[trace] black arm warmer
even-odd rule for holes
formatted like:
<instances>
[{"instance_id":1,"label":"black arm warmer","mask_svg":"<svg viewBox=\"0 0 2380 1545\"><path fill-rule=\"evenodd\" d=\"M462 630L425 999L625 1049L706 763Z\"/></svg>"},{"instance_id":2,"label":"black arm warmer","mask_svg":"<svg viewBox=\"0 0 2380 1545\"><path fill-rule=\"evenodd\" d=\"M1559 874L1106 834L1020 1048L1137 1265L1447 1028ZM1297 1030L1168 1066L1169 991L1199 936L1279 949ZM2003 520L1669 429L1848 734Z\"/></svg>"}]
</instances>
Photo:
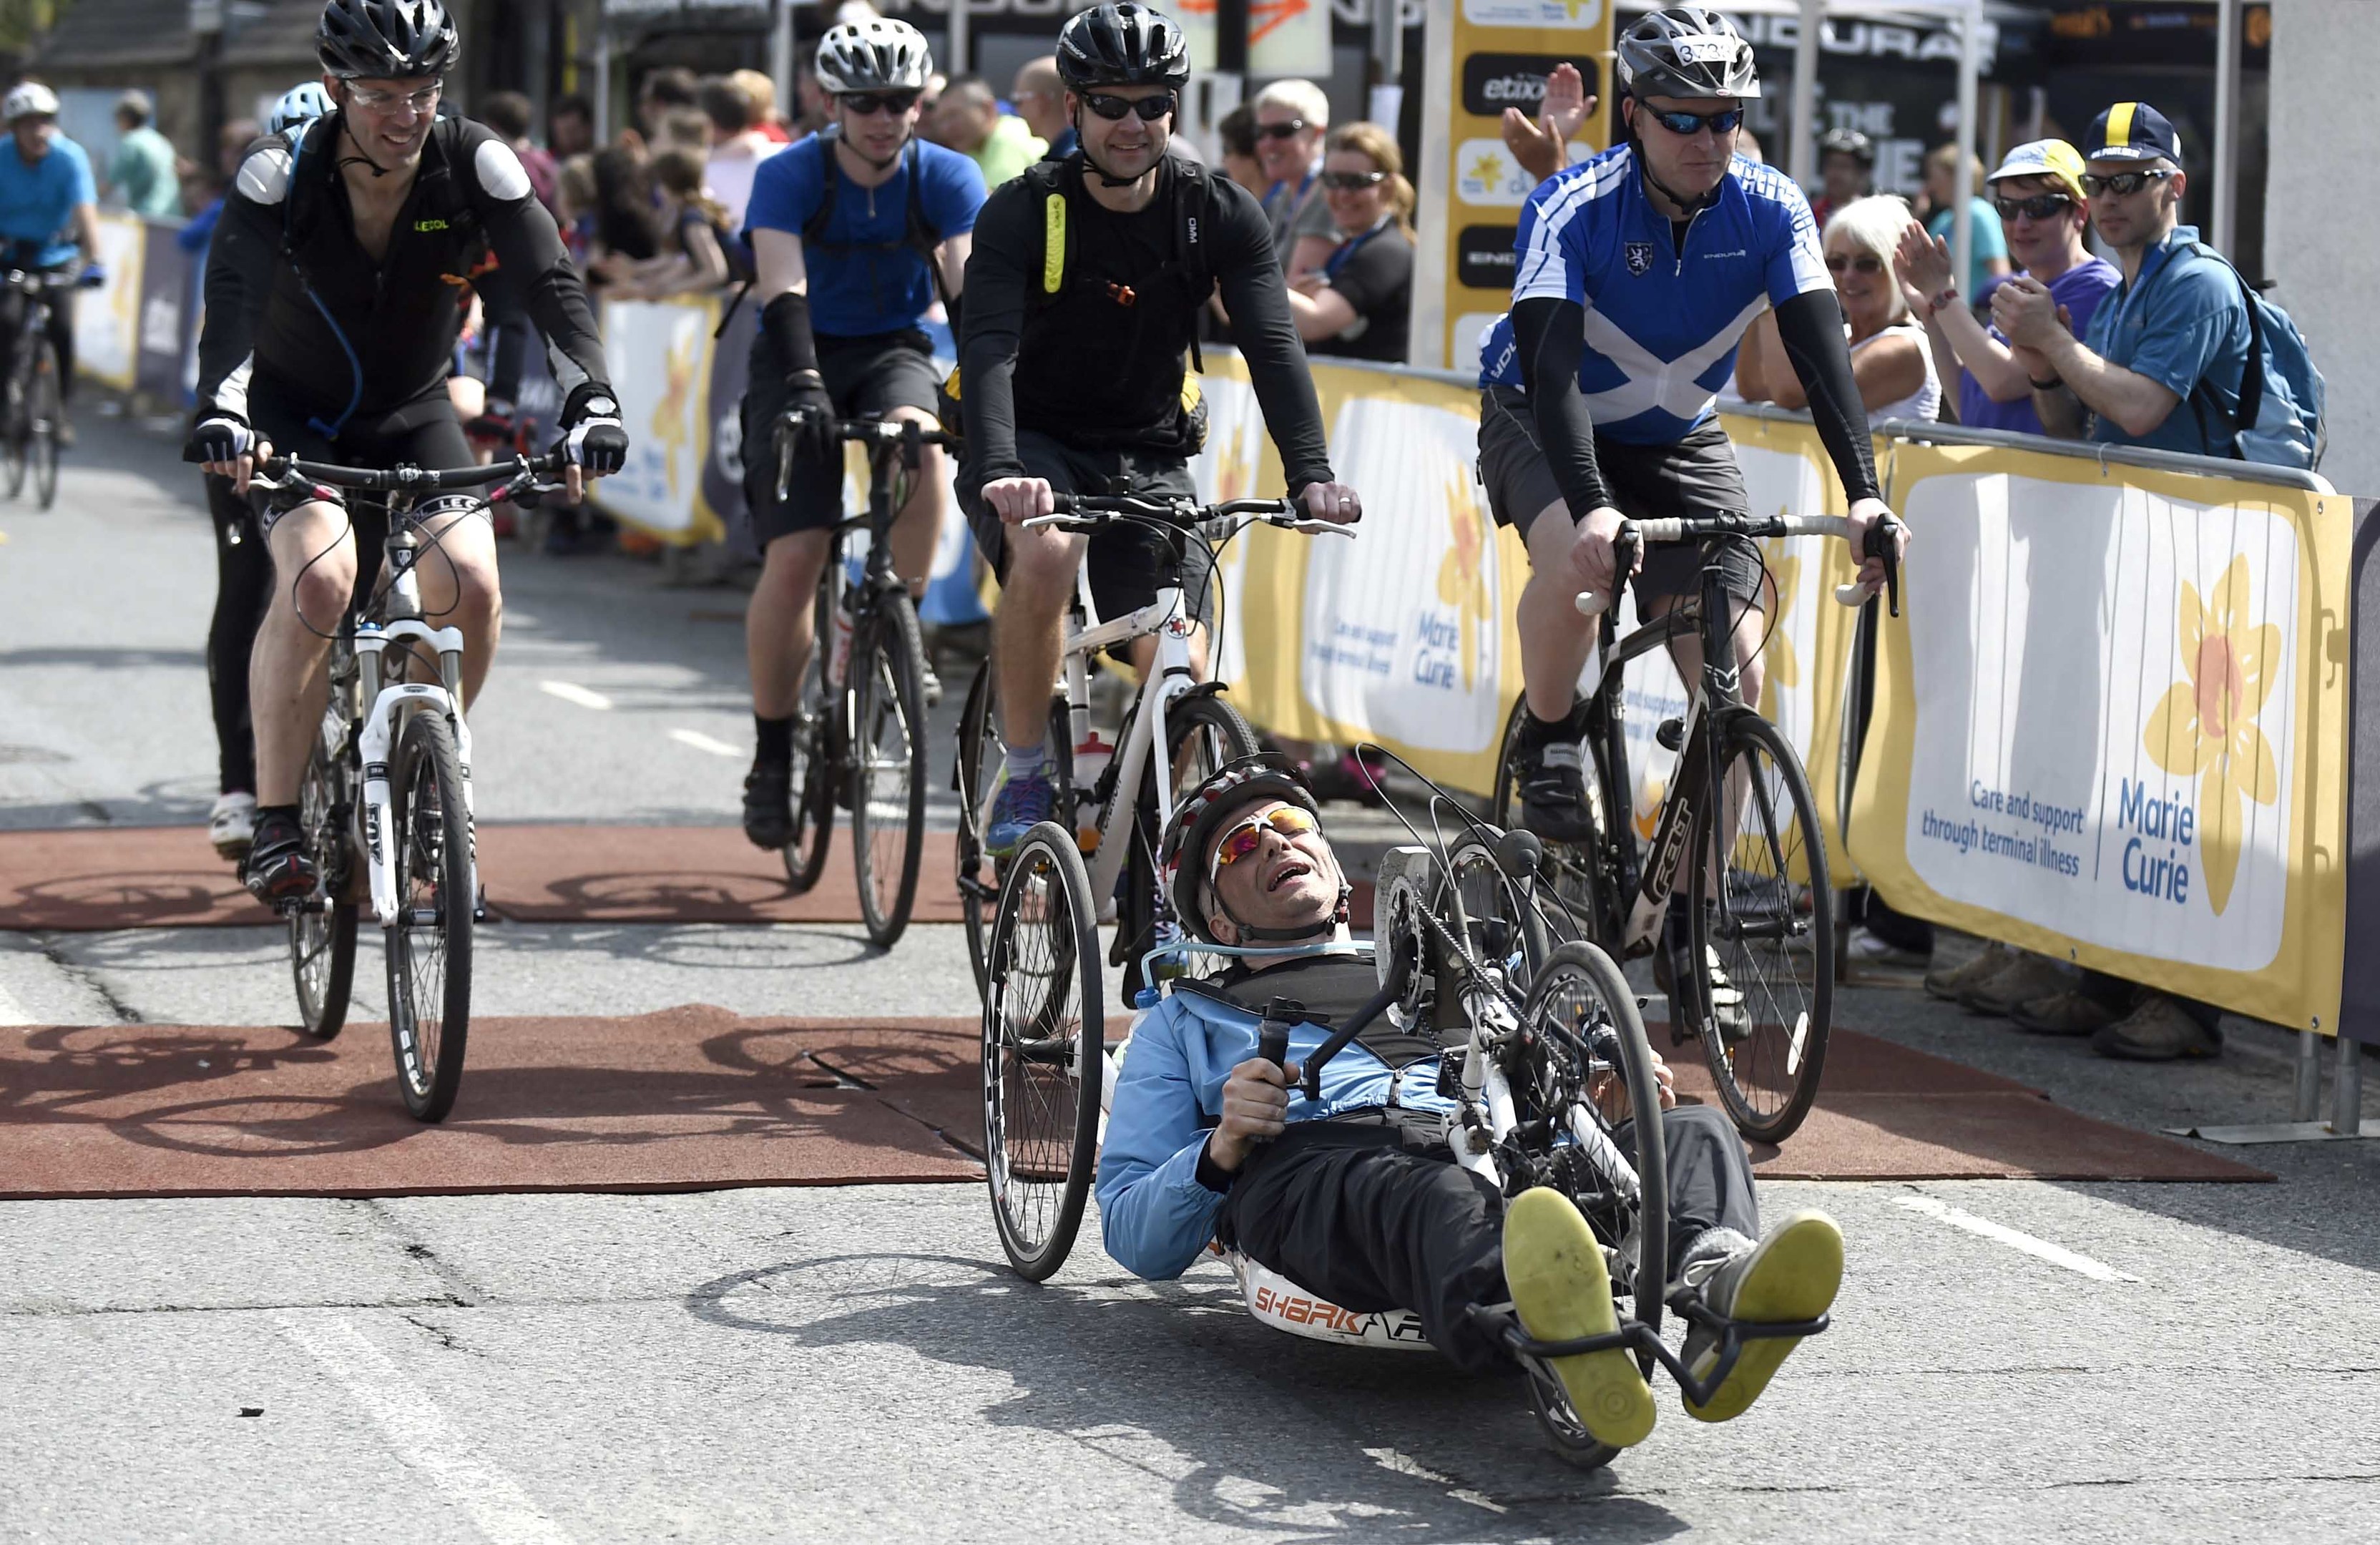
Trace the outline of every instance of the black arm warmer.
<instances>
[{"instance_id":1,"label":"black arm warmer","mask_svg":"<svg viewBox=\"0 0 2380 1545\"><path fill-rule=\"evenodd\" d=\"M770 300L762 310L761 321L766 335L784 363L788 374L802 371L817 371L818 363L807 295L790 290Z\"/></svg>"},{"instance_id":2,"label":"black arm warmer","mask_svg":"<svg viewBox=\"0 0 2380 1545\"><path fill-rule=\"evenodd\" d=\"M1794 297L1776 308L1779 335L1789 359L1808 397L1813 421L1851 501L1882 497L1875 466L1867 416L1853 371L1839 302L1831 290L1812 290Z\"/></svg>"},{"instance_id":3,"label":"black arm warmer","mask_svg":"<svg viewBox=\"0 0 2380 1545\"><path fill-rule=\"evenodd\" d=\"M1517 353L1540 444L1575 521L1596 508L1611 505L1611 498L1596 459L1593 422L1579 385L1578 371L1584 350L1584 309L1577 301L1534 298L1521 301L1512 311Z\"/></svg>"},{"instance_id":4,"label":"black arm warmer","mask_svg":"<svg viewBox=\"0 0 2380 1545\"><path fill-rule=\"evenodd\" d=\"M1024 184L1014 181L992 192L979 211L969 259L963 274L964 315L953 313L953 329L959 358L963 427L968 474L977 483L1024 475L1025 468L1018 453L1014 379L1027 303L1026 275L1015 253L1039 254L1037 211Z\"/></svg>"}]
</instances>

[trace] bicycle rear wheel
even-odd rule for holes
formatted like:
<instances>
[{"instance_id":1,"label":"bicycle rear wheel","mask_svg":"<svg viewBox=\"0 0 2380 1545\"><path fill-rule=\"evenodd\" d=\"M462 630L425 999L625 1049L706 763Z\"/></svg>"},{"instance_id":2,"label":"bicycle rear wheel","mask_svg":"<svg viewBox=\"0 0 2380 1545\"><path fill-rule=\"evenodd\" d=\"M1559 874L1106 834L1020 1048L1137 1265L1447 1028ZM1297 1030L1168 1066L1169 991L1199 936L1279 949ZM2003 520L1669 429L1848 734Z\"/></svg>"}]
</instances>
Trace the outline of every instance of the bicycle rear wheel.
<instances>
[{"instance_id":1,"label":"bicycle rear wheel","mask_svg":"<svg viewBox=\"0 0 2380 1545\"><path fill-rule=\"evenodd\" d=\"M391 1034L401 1090L408 1111L420 1122L441 1122L453 1107L462 1076L469 1020L475 876L464 779L451 728L441 712L425 709L409 714L401 728L390 776L391 832L396 882L397 916L385 931Z\"/></svg>"},{"instance_id":2,"label":"bicycle rear wheel","mask_svg":"<svg viewBox=\"0 0 2380 1545\"><path fill-rule=\"evenodd\" d=\"M830 549L828 574L821 578L815 604L812 645L799 699L800 709L795 735L792 776L792 836L781 851L789 890L797 894L810 891L822 875L832 834L835 768L829 716L844 714L849 707L844 694L829 694L825 683L827 658L832 645L835 609L839 606L839 552Z\"/></svg>"},{"instance_id":3,"label":"bicycle rear wheel","mask_svg":"<svg viewBox=\"0 0 2380 1545\"><path fill-rule=\"evenodd\" d=\"M1030 1281L1045 1280L1063 1263L1076 1236L1095 1171L1104 1070L1104 1010L1096 925L1088 878L1072 833L1056 821L1033 826L1009 862L990 938L990 980L981 1017L987 1178L1001 1243L1014 1271Z\"/></svg>"},{"instance_id":4,"label":"bicycle rear wheel","mask_svg":"<svg viewBox=\"0 0 2380 1545\"><path fill-rule=\"evenodd\" d=\"M56 493L58 471L58 429L63 416L62 382L59 362L54 347L44 335L38 346L28 406L29 422L28 456L30 462L39 508L46 512L53 506Z\"/></svg>"},{"instance_id":5,"label":"bicycle rear wheel","mask_svg":"<svg viewBox=\"0 0 2380 1545\"><path fill-rule=\"evenodd\" d=\"M1753 1141L1779 1143L1802 1125L1818 1089L1826 1053L1834 983L1833 912L1827 858L1813 796L1799 759L1777 727L1754 713L1734 716L1723 741L1723 795L1703 800L1692 847L1689 921L1697 1002L1694 1014L1718 1095L1740 1132ZM1733 1028L1715 1009L1714 969L1742 1000Z\"/></svg>"},{"instance_id":6,"label":"bicycle rear wheel","mask_svg":"<svg viewBox=\"0 0 2380 1545\"><path fill-rule=\"evenodd\" d=\"M924 835L927 786L927 732L923 686L924 645L913 605L905 590L894 588L881 591L851 663L856 691L856 726L851 753L853 845L863 921L874 944L889 950L906 928L915 900Z\"/></svg>"},{"instance_id":7,"label":"bicycle rear wheel","mask_svg":"<svg viewBox=\"0 0 2380 1545\"><path fill-rule=\"evenodd\" d=\"M1162 876L1157 855L1162 834L1158 826L1156 780L1161 771L1151 760L1127 831L1114 835L1131 842L1123 869L1124 889L1118 909L1118 929L1112 959L1123 967L1123 1003L1129 1005L1142 986L1141 959L1154 946ZM1164 767L1174 807L1215 772L1239 757L1256 755L1261 747L1252 728L1232 705L1212 694L1177 699L1166 711L1168 755Z\"/></svg>"},{"instance_id":8,"label":"bicycle rear wheel","mask_svg":"<svg viewBox=\"0 0 2380 1545\"><path fill-rule=\"evenodd\" d=\"M325 1041L339 1034L349 1008L356 955L359 907L346 894L350 869L347 831L352 813L340 772L317 735L299 788L299 818L307 850L321 875L320 893L289 915L289 943L303 1031Z\"/></svg>"}]
</instances>

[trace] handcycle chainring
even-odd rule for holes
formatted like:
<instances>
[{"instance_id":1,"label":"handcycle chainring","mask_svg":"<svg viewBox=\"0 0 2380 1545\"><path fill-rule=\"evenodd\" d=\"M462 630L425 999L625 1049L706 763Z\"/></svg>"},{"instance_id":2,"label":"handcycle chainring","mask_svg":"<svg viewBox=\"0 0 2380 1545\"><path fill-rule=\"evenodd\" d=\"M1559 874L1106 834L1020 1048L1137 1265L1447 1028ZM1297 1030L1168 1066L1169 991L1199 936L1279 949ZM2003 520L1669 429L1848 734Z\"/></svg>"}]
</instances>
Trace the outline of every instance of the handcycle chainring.
<instances>
[{"instance_id":1,"label":"handcycle chainring","mask_svg":"<svg viewBox=\"0 0 2380 1545\"><path fill-rule=\"evenodd\" d=\"M1415 845L1392 847L1380 860L1375 893L1374 954L1378 982L1384 987L1399 958L1410 958L1421 966L1429 956L1421 919L1439 868L1427 849ZM1430 983L1428 971L1416 967L1390 1010L1407 1029L1420 1023Z\"/></svg>"}]
</instances>

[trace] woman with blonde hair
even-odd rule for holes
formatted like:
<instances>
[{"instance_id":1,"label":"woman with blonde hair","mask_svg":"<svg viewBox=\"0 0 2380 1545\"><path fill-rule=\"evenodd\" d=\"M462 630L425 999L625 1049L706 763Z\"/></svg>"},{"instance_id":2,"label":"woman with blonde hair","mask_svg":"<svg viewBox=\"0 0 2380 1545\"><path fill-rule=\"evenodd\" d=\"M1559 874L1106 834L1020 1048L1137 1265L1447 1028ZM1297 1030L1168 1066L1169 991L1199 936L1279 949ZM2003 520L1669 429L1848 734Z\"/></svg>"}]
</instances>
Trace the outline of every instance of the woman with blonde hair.
<instances>
[{"instance_id":1,"label":"woman with blonde hair","mask_svg":"<svg viewBox=\"0 0 2380 1545\"><path fill-rule=\"evenodd\" d=\"M1319 268L1292 280L1289 296L1294 323L1310 354L1402 363L1406 359L1414 258L1414 189L1403 174L1401 154L1393 136L1378 125L1358 122L1342 126L1328 134L1320 181L1336 243Z\"/></svg>"},{"instance_id":2,"label":"woman with blonde hair","mask_svg":"<svg viewBox=\"0 0 2380 1545\"><path fill-rule=\"evenodd\" d=\"M1940 383L1924 329L1910 314L1907 299L1893 271L1893 254L1912 217L1907 203L1894 196L1873 196L1851 201L1829 218L1823 233L1823 250L1847 324L1853 373L1870 422L1889 419L1935 420L1941 401ZM1772 313L1766 314L1747 332L1737 371L1737 386L1744 398L1798 410L1807 405L1806 392L1785 357Z\"/></svg>"}]
</instances>

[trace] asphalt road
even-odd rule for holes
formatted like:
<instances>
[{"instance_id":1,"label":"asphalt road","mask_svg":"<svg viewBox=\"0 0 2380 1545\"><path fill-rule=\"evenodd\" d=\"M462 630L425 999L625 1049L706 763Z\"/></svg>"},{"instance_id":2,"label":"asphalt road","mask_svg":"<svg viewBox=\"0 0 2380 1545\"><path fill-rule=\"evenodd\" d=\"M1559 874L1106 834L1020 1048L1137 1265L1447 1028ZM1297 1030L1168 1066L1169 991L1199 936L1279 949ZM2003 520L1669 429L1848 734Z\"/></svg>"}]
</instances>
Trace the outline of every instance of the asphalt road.
<instances>
[{"instance_id":1,"label":"asphalt road","mask_svg":"<svg viewBox=\"0 0 2380 1545\"><path fill-rule=\"evenodd\" d=\"M2380 1480L2380 1156L2369 1142L2246 1150L2279 1185L1779 1184L1763 1188L1769 1213L1821 1205L1843 1222L1852 1255L1835 1332L1803 1346L1751 1414L1707 1429L1667 1403L1655 1437L1602 1475L1571 1472L1546 1450L1513 1381L1461 1378L1430 1358L1317 1348L1256 1327L1213 1265L1166 1285L1131 1281L1086 1241L1047 1287L1009 1277L975 1185L617 1196L0 1203L0 1539L55 1540L1343 1540L2369 1539ZM201 821L214 788L200 646L212 593L210 541L194 484L166 445L91 415L55 514L0 506L0 828ZM507 648L476 719L483 820L730 821L747 745L737 590L662 589L651 566L507 553ZM477 1004L485 1014L622 1014L699 1001L753 1013L969 1013L974 995L955 929L916 927L891 959L871 954L856 929L513 926L483 933ZM288 1016L282 942L273 930L0 935L0 1022L276 1023ZM2147 1128L2287 1115L2290 1041L2240 1020L2220 1062L2180 1068L2125 1067L1881 987L1846 992L1842 1022L2034 1083L2074 1110ZM375 944L358 968L362 1014L379 1013Z\"/></svg>"}]
</instances>

